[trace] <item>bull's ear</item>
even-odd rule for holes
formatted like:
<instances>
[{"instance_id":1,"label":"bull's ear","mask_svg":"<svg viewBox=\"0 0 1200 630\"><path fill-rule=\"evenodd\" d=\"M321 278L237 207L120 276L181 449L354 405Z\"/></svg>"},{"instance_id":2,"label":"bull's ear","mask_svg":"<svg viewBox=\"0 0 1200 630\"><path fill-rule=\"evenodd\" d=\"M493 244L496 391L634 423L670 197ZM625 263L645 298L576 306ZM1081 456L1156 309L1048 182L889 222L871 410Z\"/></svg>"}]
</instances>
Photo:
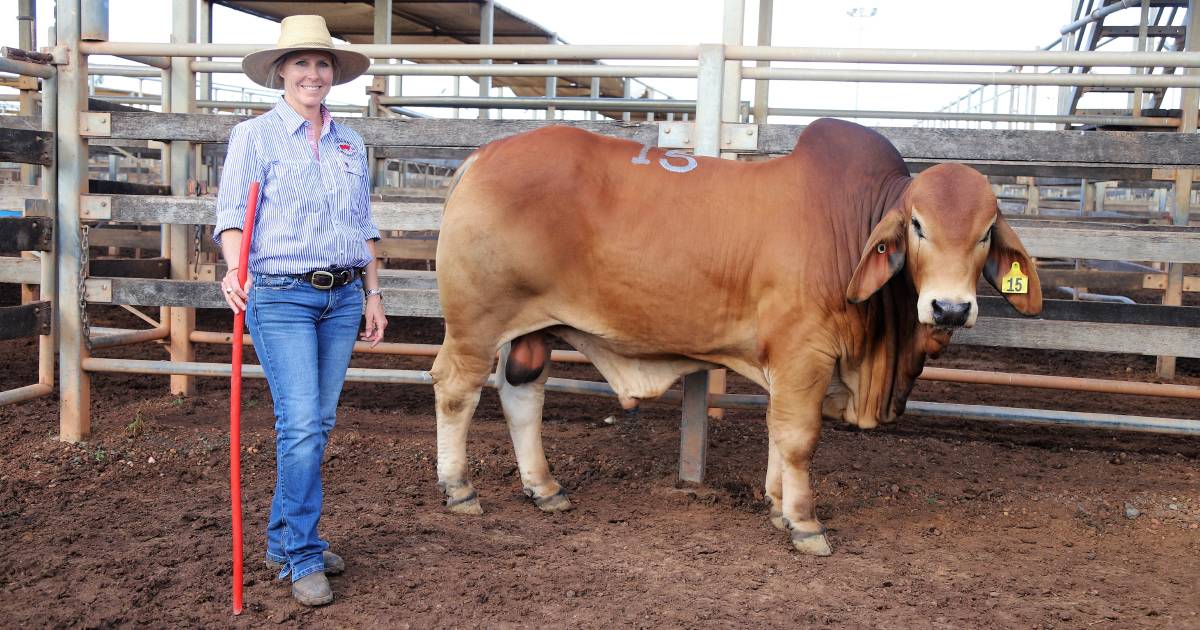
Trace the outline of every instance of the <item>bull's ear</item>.
<instances>
[{"instance_id":1,"label":"bull's ear","mask_svg":"<svg viewBox=\"0 0 1200 630\"><path fill-rule=\"evenodd\" d=\"M1028 255L1018 237L998 212L992 236L990 250L982 273L989 283L999 291L1019 313L1030 316L1039 314L1042 309L1042 295L1039 280L1033 260ZM1026 278L1020 279L1023 274Z\"/></svg>"},{"instance_id":2,"label":"bull's ear","mask_svg":"<svg viewBox=\"0 0 1200 630\"><path fill-rule=\"evenodd\" d=\"M846 299L851 303L857 304L867 300L901 270L905 261L907 240L906 236L907 218L903 212L893 208L887 212L871 233L857 266L846 290Z\"/></svg>"}]
</instances>

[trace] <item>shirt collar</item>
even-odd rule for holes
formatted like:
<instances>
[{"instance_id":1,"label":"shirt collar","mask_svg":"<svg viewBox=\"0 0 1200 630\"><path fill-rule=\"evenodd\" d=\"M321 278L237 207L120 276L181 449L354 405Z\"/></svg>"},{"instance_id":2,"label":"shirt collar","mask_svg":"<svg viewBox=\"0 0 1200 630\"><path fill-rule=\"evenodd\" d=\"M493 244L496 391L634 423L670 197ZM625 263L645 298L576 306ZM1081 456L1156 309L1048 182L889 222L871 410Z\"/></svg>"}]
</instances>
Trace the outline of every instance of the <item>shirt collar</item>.
<instances>
[{"instance_id":1,"label":"shirt collar","mask_svg":"<svg viewBox=\"0 0 1200 630\"><path fill-rule=\"evenodd\" d=\"M293 134L307 121L304 117L294 110L286 100L281 97L276 104L273 110L283 122L289 134ZM322 103L321 111L323 126L328 126L331 134L333 131L333 119L326 107Z\"/></svg>"}]
</instances>

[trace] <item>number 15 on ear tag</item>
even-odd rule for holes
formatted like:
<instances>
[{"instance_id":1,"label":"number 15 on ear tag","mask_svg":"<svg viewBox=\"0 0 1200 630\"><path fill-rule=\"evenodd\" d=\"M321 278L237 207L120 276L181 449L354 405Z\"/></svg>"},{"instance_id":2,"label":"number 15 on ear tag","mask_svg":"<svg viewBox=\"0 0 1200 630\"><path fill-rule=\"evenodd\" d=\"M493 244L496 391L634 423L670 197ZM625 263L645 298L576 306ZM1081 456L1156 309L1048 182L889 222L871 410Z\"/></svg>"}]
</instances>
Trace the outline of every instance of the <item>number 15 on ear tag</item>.
<instances>
[{"instance_id":1,"label":"number 15 on ear tag","mask_svg":"<svg viewBox=\"0 0 1200 630\"><path fill-rule=\"evenodd\" d=\"M1028 277L1022 272L1019 262L1013 261L1009 272L1002 278L1001 287L1002 293L1011 294L1024 294L1028 293Z\"/></svg>"}]
</instances>

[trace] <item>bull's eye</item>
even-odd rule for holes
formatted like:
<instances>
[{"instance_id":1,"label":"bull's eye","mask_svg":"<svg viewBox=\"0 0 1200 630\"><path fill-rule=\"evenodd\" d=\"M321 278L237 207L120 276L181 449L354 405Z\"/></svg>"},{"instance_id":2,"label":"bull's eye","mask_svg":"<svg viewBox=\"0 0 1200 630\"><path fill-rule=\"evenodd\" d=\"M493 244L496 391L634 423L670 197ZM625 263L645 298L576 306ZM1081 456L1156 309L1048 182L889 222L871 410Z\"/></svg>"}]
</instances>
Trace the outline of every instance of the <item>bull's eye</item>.
<instances>
[{"instance_id":1,"label":"bull's eye","mask_svg":"<svg viewBox=\"0 0 1200 630\"><path fill-rule=\"evenodd\" d=\"M987 243L992 237L995 228L994 224L986 231L984 236L978 243Z\"/></svg>"},{"instance_id":2,"label":"bull's eye","mask_svg":"<svg viewBox=\"0 0 1200 630\"><path fill-rule=\"evenodd\" d=\"M886 253L887 249L887 248L885 244L881 242L882 243L878 243L876 247L876 251L880 254L882 254Z\"/></svg>"},{"instance_id":3,"label":"bull's eye","mask_svg":"<svg viewBox=\"0 0 1200 630\"><path fill-rule=\"evenodd\" d=\"M915 217L913 217L911 222L914 230L918 238L924 239L925 237L920 221Z\"/></svg>"}]
</instances>

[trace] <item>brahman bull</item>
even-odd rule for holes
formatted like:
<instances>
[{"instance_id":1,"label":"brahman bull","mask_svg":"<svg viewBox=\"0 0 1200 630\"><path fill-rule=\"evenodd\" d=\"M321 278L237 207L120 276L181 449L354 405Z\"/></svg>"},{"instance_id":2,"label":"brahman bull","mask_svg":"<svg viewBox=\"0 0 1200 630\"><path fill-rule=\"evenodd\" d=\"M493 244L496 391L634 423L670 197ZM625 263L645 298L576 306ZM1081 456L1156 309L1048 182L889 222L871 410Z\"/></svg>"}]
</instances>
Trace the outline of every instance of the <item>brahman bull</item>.
<instances>
[{"instance_id":1,"label":"brahman bull","mask_svg":"<svg viewBox=\"0 0 1200 630\"><path fill-rule=\"evenodd\" d=\"M826 556L831 550L816 515L808 471L825 415L867 428L900 415L927 354L940 352L955 327L972 327L978 312L974 290L980 273L997 288L1006 280L1007 298L1016 311L1030 316L1041 311L1040 287L1032 261L1001 215L986 178L967 166L941 163L912 178L898 152L883 136L853 123L823 118L806 127L790 156L752 163L691 156L565 127L545 128L497 141L478 150L461 166L446 204L437 250L437 278L447 333L431 370L436 394L438 483L452 512L475 514L483 512L468 475L466 441L469 424L497 352L502 349L499 389L526 494L544 511L568 510L572 505L550 473L540 438L549 333L585 353L615 390L626 410L663 393L682 374L723 365L761 386L769 393L769 452L765 489L772 503L771 523L789 532L796 550Z\"/></svg>"}]
</instances>

